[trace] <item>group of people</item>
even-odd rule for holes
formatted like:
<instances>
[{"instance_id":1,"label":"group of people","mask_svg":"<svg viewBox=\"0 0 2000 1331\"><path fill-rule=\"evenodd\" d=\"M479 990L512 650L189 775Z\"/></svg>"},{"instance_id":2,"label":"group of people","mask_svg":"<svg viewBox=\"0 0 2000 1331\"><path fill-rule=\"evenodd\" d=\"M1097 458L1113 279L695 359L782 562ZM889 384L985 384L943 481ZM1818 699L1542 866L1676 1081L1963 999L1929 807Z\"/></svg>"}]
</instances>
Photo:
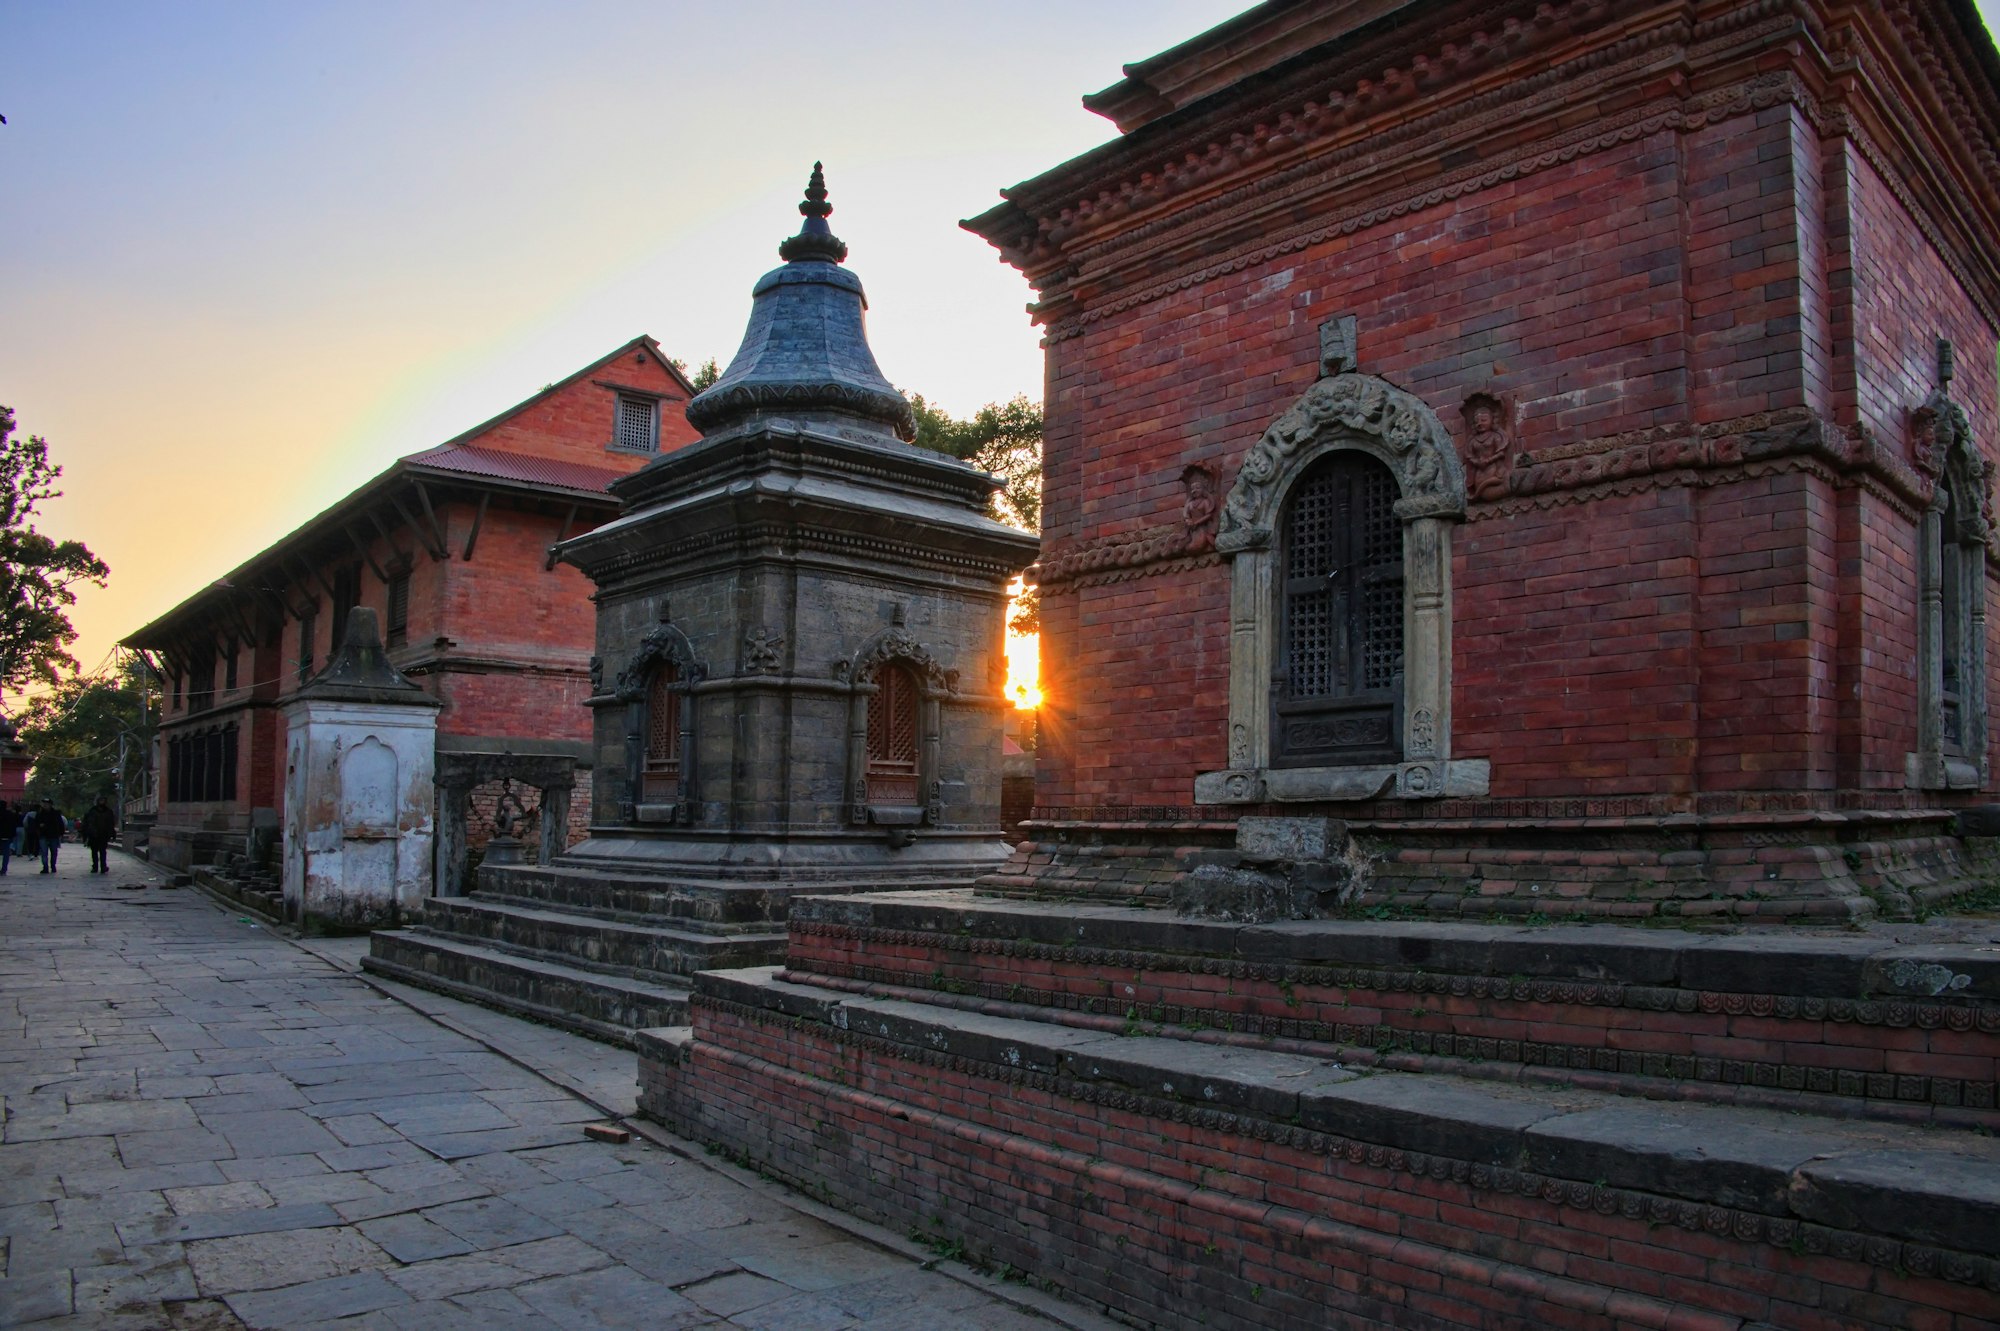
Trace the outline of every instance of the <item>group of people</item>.
<instances>
[{"instance_id":1,"label":"group of people","mask_svg":"<svg viewBox=\"0 0 2000 1331\"><path fill-rule=\"evenodd\" d=\"M91 851L91 873L109 873L108 847L116 832L115 818L106 798L100 797L80 819L71 820L61 813L52 801L44 800L37 807L26 803L16 809L0 799L0 875L6 875L13 855L40 855L40 874L56 873L60 849L65 838L73 829Z\"/></svg>"}]
</instances>

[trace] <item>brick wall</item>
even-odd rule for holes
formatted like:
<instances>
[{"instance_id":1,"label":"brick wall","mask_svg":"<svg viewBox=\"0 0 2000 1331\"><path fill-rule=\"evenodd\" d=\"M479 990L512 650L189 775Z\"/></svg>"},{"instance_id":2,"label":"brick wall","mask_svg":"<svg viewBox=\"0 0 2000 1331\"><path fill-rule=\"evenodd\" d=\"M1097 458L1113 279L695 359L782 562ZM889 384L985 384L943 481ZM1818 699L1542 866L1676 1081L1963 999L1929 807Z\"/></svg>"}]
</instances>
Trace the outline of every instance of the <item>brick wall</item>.
<instances>
[{"instance_id":1,"label":"brick wall","mask_svg":"<svg viewBox=\"0 0 2000 1331\"><path fill-rule=\"evenodd\" d=\"M1177 522L1184 466L1207 462L1229 486L1244 449L1315 377L1316 327L1337 312L1357 315L1362 367L1420 395L1455 434L1468 395L1491 390L1511 403L1516 451L1587 457L1622 438L1743 437L1800 429L1809 409L1837 431L1856 421L1902 456L1905 414L1935 387L1935 336L1959 342L1958 400L1970 403L1983 448L1995 450L1994 330L1872 167L1822 137L1788 102L1683 133L1654 133L1153 297L1067 332L1048 344L1047 560ZM1751 466L1476 507L1454 536L1454 754L1491 759L1495 798L1901 789L1914 734L1915 513L1890 493L1848 486L1814 466ZM1045 585L1043 657L1048 703L1036 799L1044 809L1189 805L1194 773L1225 767L1229 566L1213 558Z\"/></svg>"}]
</instances>

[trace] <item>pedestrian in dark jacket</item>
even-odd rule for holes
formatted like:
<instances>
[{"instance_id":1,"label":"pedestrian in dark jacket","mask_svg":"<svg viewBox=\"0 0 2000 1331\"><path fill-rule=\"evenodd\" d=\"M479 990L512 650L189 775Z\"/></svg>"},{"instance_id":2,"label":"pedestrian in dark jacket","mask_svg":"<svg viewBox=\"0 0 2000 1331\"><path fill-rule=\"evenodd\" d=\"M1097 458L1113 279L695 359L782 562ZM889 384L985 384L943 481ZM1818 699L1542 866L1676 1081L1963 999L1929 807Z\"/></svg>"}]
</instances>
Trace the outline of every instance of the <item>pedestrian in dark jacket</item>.
<instances>
[{"instance_id":1,"label":"pedestrian in dark jacket","mask_svg":"<svg viewBox=\"0 0 2000 1331\"><path fill-rule=\"evenodd\" d=\"M34 814L33 819L39 845L43 873L57 873L59 850L67 829L67 822L51 801L44 800L40 810Z\"/></svg>"},{"instance_id":2,"label":"pedestrian in dark jacket","mask_svg":"<svg viewBox=\"0 0 2000 1331\"><path fill-rule=\"evenodd\" d=\"M108 846L116 831L115 818L105 797L101 796L79 821L78 831L91 852L91 873L108 873Z\"/></svg>"},{"instance_id":3,"label":"pedestrian in dark jacket","mask_svg":"<svg viewBox=\"0 0 2000 1331\"><path fill-rule=\"evenodd\" d=\"M22 814L4 801L0 801L0 877L6 874L23 821Z\"/></svg>"}]
</instances>

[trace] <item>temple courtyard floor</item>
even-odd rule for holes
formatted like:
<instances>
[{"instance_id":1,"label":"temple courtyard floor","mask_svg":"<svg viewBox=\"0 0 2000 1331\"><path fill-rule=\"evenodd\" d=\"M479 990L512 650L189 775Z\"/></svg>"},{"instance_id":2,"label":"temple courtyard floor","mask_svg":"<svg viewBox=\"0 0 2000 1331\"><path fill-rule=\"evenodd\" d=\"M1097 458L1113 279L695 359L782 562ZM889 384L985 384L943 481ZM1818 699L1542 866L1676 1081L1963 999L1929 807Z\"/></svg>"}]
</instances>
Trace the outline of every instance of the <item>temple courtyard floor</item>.
<instances>
[{"instance_id":1,"label":"temple courtyard floor","mask_svg":"<svg viewBox=\"0 0 2000 1331\"><path fill-rule=\"evenodd\" d=\"M896 1236L860 1225L647 1126L622 1145L586 1138L586 1124L620 1124L634 1109L634 1054L354 973L362 940L290 941L114 852L112 873L91 876L79 845L52 876L17 858L0 891L0 1327L224 1330L231 1328L736 1328L1018 1331L1112 1325L1028 1287L985 1277Z\"/></svg>"}]
</instances>

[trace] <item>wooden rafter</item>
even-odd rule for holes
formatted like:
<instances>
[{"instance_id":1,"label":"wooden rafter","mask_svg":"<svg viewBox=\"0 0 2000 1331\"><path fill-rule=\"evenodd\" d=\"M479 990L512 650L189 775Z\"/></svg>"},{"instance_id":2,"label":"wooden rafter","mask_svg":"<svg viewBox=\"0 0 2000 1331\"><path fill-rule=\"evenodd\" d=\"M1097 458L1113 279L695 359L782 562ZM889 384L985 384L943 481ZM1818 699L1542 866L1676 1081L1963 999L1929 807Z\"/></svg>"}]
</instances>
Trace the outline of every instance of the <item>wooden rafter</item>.
<instances>
[{"instance_id":1,"label":"wooden rafter","mask_svg":"<svg viewBox=\"0 0 2000 1331\"><path fill-rule=\"evenodd\" d=\"M490 498L490 493L482 493L465 544L462 557L468 563L472 558L483 520Z\"/></svg>"},{"instance_id":2,"label":"wooden rafter","mask_svg":"<svg viewBox=\"0 0 2000 1331\"><path fill-rule=\"evenodd\" d=\"M449 556L445 530L436 513L426 487L420 479L412 483L428 525L427 529L420 527L412 520L411 525L424 538L424 542L434 561L444 562ZM398 510L402 512L402 504L397 501Z\"/></svg>"},{"instance_id":3,"label":"wooden rafter","mask_svg":"<svg viewBox=\"0 0 2000 1331\"><path fill-rule=\"evenodd\" d=\"M411 556L400 546L390 529L383 521L379 508L371 507L368 511L369 518L384 542L390 549L394 557L390 564L392 568L400 567L406 570L413 562ZM402 506L396 505L399 511Z\"/></svg>"},{"instance_id":4,"label":"wooden rafter","mask_svg":"<svg viewBox=\"0 0 2000 1331\"><path fill-rule=\"evenodd\" d=\"M545 571L552 571L558 561L560 545L568 536L579 506L573 502L568 508L556 539L548 549L544 567Z\"/></svg>"},{"instance_id":5,"label":"wooden rafter","mask_svg":"<svg viewBox=\"0 0 2000 1331\"><path fill-rule=\"evenodd\" d=\"M354 547L369 568L381 582L386 584L390 579L374 558L368 546L351 526L343 525L342 530L346 533Z\"/></svg>"}]
</instances>

